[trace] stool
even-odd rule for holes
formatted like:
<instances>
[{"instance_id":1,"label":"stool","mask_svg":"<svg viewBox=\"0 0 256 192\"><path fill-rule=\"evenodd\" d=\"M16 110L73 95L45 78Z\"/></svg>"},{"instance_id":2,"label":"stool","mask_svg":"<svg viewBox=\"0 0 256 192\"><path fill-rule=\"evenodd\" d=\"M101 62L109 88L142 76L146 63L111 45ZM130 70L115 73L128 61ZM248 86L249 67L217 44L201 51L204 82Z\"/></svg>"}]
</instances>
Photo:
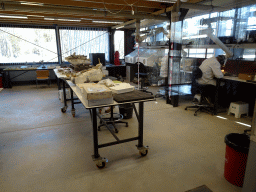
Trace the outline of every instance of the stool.
<instances>
[{"instance_id":1,"label":"stool","mask_svg":"<svg viewBox=\"0 0 256 192\"><path fill-rule=\"evenodd\" d=\"M239 102L231 102L228 113L229 116L231 112L232 113L236 114L235 115L235 118L240 118L242 114L246 114L248 117L248 107L249 107L248 103L237 101Z\"/></svg>"},{"instance_id":2,"label":"stool","mask_svg":"<svg viewBox=\"0 0 256 192\"><path fill-rule=\"evenodd\" d=\"M107 125L110 124L114 127L115 131L115 133L118 133L118 131L116 127L116 123L117 124L123 123L127 125L125 126L128 127L128 122L126 122L120 121L123 119L123 115L118 113L114 113L113 110L113 106L111 106L111 110L110 112L112 113L108 114L104 114L98 117L100 117L100 125L98 127L98 131L102 130L100 128L100 127L105 126L107 126L108 130L109 129ZM110 129L109 131L111 132Z\"/></svg>"}]
</instances>

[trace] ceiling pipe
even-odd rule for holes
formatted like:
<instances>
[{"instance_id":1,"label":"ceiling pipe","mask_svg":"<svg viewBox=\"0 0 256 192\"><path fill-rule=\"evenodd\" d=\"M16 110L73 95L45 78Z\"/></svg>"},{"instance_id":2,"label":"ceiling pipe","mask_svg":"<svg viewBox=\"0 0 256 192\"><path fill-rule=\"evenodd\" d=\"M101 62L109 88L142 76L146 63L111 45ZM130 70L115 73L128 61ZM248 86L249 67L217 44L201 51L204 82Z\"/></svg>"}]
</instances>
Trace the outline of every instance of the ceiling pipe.
<instances>
[{"instance_id":1,"label":"ceiling pipe","mask_svg":"<svg viewBox=\"0 0 256 192\"><path fill-rule=\"evenodd\" d=\"M26 12L34 12L38 13L51 14L53 13L61 15L70 15L83 16L90 15L106 17L123 17L133 19L150 19L163 20L167 20L169 19L165 16L153 15L142 14L138 13L134 15L125 13L120 13L113 15L103 11L85 10L87 9L67 7L54 6L36 6L24 5L15 3L15 4L9 2L5 2L3 6L0 9L1 11L1 9L5 11Z\"/></svg>"}]
</instances>

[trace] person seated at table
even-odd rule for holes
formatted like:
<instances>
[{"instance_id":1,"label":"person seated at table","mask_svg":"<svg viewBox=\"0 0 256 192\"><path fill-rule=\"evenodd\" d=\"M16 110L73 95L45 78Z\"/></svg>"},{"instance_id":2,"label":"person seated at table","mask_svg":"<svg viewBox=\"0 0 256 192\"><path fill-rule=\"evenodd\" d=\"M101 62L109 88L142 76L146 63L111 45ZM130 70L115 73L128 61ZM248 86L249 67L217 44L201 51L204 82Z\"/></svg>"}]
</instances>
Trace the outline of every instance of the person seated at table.
<instances>
[{"instance_id":1,"label":"person seated at table","mask_svg":"<svg viewBox=\"0 0 256 192\"><path fill-rule=\"evenodd\" d=\"M225 60L225 56L223 55L219 55L216 57L212 57L205 60L202 63L199 67L201 69L202 73L202 77L197 80L197 83L203 85L210 85L205 88L206 95L209 100L210 103L213 104L215 99L216 87L216 78L223 78L223 73L221 70L221 68L224 64Z\"/></svg>"}]
</instances>

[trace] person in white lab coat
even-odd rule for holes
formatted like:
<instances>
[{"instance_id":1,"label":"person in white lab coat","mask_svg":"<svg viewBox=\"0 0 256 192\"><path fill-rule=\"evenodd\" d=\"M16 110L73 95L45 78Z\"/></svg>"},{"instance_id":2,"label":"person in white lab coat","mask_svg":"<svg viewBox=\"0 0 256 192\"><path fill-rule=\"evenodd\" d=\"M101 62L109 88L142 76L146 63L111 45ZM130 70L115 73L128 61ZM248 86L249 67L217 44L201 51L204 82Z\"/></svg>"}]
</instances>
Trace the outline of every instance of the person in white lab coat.
<instances>
[{"instance_id":1,"label":"person in white lab coat","mask_svg":"<svg viewBox=\"0 0 256 192\"><path fill-rule=\"evenodd\" d=\"M207 95L211 103L215 103L214 102L216 90L216 78L221 78L224 76L221 70L221 68L224 64L225 60L225 56L224 55L220 55L216 57L212 57L205 60L202 63L199 67L201 69L202 73L202 77L197 80L197 83L200 84L205 85L209 85L206 89Z\"/></svg>"}]
</instances>

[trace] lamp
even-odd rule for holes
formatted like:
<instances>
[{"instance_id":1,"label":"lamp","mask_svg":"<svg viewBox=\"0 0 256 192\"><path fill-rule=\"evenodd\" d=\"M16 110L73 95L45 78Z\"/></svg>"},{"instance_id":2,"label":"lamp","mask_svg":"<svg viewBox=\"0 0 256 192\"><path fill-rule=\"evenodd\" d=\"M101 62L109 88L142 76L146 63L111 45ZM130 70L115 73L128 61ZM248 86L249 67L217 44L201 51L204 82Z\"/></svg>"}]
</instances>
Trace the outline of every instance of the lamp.
<instances>
[{"instance_id":1,"label":"lamp","mask_svg":"<svg viewBox=\"0 0 256 192\"><path fill-rule=\"evenodd\" d=\"M202 30L202 33L205 34L214 42L226 53L225 58L226 56L226 59L224 63L224 67L226 65L227 59L233 56L233 54L226 45L221 42L219 38L212 34L214 33L212 33L213 31L214 30L209 27L208 29Z\"/></svg>"}]
</instances>

